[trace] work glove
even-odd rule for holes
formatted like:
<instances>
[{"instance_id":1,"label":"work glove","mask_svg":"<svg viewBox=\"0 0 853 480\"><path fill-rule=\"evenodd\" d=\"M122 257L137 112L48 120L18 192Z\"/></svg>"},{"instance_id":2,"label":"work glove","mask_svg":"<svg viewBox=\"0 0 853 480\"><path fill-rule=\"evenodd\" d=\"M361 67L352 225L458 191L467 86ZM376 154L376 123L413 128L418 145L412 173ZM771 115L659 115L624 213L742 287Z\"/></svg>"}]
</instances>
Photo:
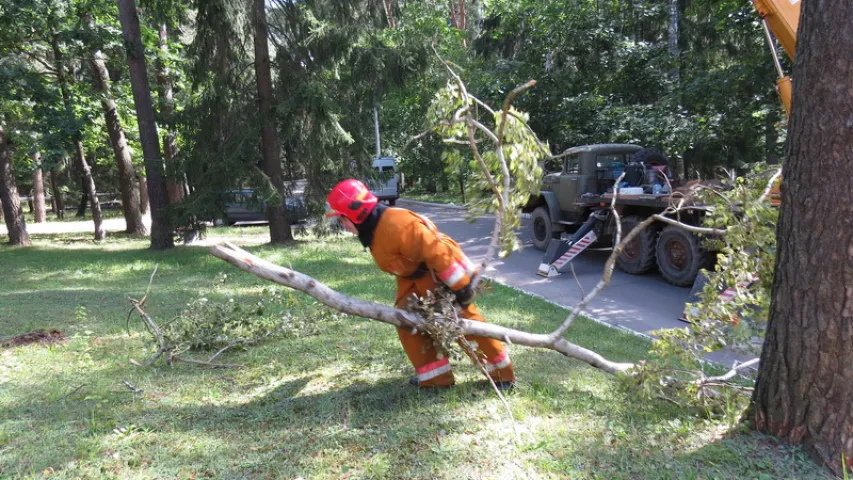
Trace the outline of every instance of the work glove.
<instances>
[{"instance_id":1,"label":"work glove","mask_svg":"<svg viewBox=\"0 0 853 480\"><path fill-rule=\"evenodd\" d=\"M464 308L468 307L474 300L476 296L476 292L473 286L478 283L479 275L475 273L472 277L470 282L464 287L454 292L457 302Z\"/></svg>"}]
</instances>

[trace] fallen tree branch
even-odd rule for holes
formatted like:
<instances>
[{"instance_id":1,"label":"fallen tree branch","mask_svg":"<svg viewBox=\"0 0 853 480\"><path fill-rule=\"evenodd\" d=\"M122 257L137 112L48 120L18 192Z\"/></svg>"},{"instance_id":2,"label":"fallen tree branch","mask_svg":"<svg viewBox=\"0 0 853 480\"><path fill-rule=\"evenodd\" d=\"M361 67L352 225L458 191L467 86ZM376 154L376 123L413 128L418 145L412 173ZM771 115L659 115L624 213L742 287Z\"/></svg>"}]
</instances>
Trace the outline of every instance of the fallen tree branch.
<instances>
[{"instance_id":1,"label":"fallen tree branch","mask_svg":"<svg viewBox=\"0 0 853 480\"><path fill-rule=\"evenodd\" d=\"M268 262L227 242L211 248L211 254L243 270L270 281L305 293L327 306L348 314L376 320L406 329L419 328L424 322L418 315L391 307L347 296L304 274ZM634 366L630 363L622 363L609 361L597 353L572 343L562 338L554 339L549 335L523 332L493 324L462 319L463 335L474 335L501 340L514 344L554 350L568 357L577 359L611 374L623 373Z\"/></svg>"}]
</instances>

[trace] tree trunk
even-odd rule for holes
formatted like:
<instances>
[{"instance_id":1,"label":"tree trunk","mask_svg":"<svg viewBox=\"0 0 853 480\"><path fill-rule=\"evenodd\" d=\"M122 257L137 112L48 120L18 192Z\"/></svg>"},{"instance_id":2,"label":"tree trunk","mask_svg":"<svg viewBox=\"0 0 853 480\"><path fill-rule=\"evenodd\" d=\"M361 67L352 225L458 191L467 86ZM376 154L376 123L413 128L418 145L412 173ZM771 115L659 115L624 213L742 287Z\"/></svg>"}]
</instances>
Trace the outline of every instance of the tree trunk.
<instances>
[{"instance_id":1,"label":"tree trunk","mask_svg":"<svg viewBox=\"0 0 853 480\"><path fill-rule=\"evenodd\" d=\"M143 175L139 174L137 176L140 195L140 213L145 216L149 210L149 202L148 189L147 178Z\"/></svg>"},{"instance_id":2,"label":"tree trunk","mask_svg":"<svg viewBox=\"0 0 853 480\"><path fill-rule=\"evenodd\" d=\"M26 229L25 220L21 212L20 201L11 163L11 156L5 134L4 125L0 123L0 204L2 204L3 216L7 228L10 245L30 246L31 242Z\"/></svg>"},{"instance_id":3,"label":"tree trunk","mask_svg":"<svg viewBox=\"0 0 853 480\"><path fill-rule=\"evenodd\" d=\"M384 0L383 4L387 22L389 27L393 29L397 27L397 23L395 15L394 10L393 0Z\"/></svg>"},{"instance_id":4,"label":"tree trunk","mask_svg":"<svg viewBox=\"0 0 853 480\"><path fill-rule=\"evenodd\" d=\"M261 147L263 159L263 170L280 196L275 202L271 202L267 209L271 239L271 243L282 243L292 241L293 237L290 222L284 207L285 191L275 121L272 113L273 93L268 45L267 27L264 8L265 0L253 0L254 41L255 53L255 67L258 95L259 112L261 120Z\"/></svg>"},{"instance_id":5,"label":"tree trunk","mask_svg":"<svg viewBox=\"0 0 853 480\"><path fill-rule=\"evenodd\" d=\"M58 219L63 219L64 215L65 205L63 195L61 191L59 178L56 169L50 170L50 180L53 197L53 201L55 206L55 213Z\"/></svg>"},{"instance_id":6,"label":"tree trunk","mask_svg":"<svg viewBox=\"0 0 853 480\"><path fill-rule=\"evenodd\" d=\"M132 162L131 155L116 107L110 91L110 82L109 73L100 51L95 51L90 60L95 88L100 94L101 103L104 114L106 128L114 154L118 169L119 183L122 199L123 214L126 222L126 232L132 235L146 236L148 232L142 218L139 193L134 182L134 168Z\"/></svg>"},{"instance_id":7,"label":"tree trunk","mask_svg":"<svg viewBox=\"0 0 853 480\"><path fill-rule=\"evenodd\" d=\"M87 208L88 199L87 184L85 178L81 172L80 177L81 196L78 204L78 208L75 216L79 218L85 217L85 213ZM78 170L79 170L79 165L77 166Z\"/></svg>"},{"instance_id":8,"label":"tree trunk","mask_svg":"<svg viewBox=\"0 0 853 480\"><path fill-rule=\"evenodd\" d=\"M81 132L77 130L74 134L75 157L77 168L82 175L83 192L89 196L95 232L95 240L99 241L105 239L105 232L102 226L101 211L91 170L86 161L81 138ZM70 118L75 118L70 91L68 84L70 80L66 77L59 42L59 34L54 31L51 38L56 70L65 109ZM78 211L78 216L85 212L85 203Z\"/></svg>"},{"instance_id":9,"label":"tree trunk","mask_svg":"<svg viewBox=\"0 0 853 480\"><path fill-rule=\"evenodd\" d=\"M95 227L95 240L100 241L104 240L106 235L102 225L101 211L94 181L91 169L85 159L82 141L78 140L74 141L76 153L75 158L77 159L78 167L83 173L82 178L85 189L84 192L88 196L90 205L92 212L92 216Z\"/></svg>"},{"instance_id":10,"label":"tree trunk","mask_svg":"<svg viewBox=\"0 0 853 480\"><path fill-rule=\"evenodd\" d=\"M43 172L39 166L33 173L33 199L35 223L44 223L46 220L46 213L45 198ZM34 162L38 165L39 153L34 153L33 158Z\"/></svg>"},{"instance_id":11,"label":"tree trunk","mask_svg":"<svg viewBox=\"0 0 853 480\"><path fill-rule=\"evenodd\" d=\"M830 0L810 0L802 4L795 64L793 104L782 188L783 196L777 233L777 256L768 326L761 359L761 365L748 418L754 420L754 427L793 444L801 444L817 460L841 476L841 454L849 460L853 457L853 326L853 248L849 237L853 228L853 177L848 173L853 161L853 81L853 61L849 58L853 47L853 31L838 19L853 18L853 3Z\"/></svg>"},{"instance_id":12,"label":"tree trunk","mask_svg":"<svg viewBox=\"0 0 853 480\"><path fill-rule=\"evenodd\" d=\"M138 17L134 0L117 0L120 21L127 52L127 60L130 72L131 81L144 159L151 216L151 249L164 249L174 247L171 222L163 210L168 204L167 189L154 114L147 73Z\"/></svg>"},{"instance_id":13,"label":"tree trunk","mask_svg":"<svg viewBox=\"0 0 853 480\"><path fill-rule=\"evenodd\" d=\"M161 123L166 129L163 140L163 149L165 164L168 167L177 155L177 145L175 133L171 129L174 113L174 102L172 84L168 67L164 62L158 61L156 67L156 78L160 100ZM184 189L181 182L167 178L167 188L169 203L173 204L182 201L184 197ZM159 47L163 56L168 55L168 32L165 22L159 27Z\"/></svg>"},{"instance_id":14,"label":"tree trunk","mask_svg":"<svg viewBox=\"0 0 853 480\"><path fill-rule=\"evenodd\" d=\"M680 55L678 43L680 14L679 13L679 0L670 0L670 13L668 33L668 52L673 62L673 68L670 74L670 78L675 86L678 82L680 77L680 68L679 61Z\"/></svg>"}]
</instances>

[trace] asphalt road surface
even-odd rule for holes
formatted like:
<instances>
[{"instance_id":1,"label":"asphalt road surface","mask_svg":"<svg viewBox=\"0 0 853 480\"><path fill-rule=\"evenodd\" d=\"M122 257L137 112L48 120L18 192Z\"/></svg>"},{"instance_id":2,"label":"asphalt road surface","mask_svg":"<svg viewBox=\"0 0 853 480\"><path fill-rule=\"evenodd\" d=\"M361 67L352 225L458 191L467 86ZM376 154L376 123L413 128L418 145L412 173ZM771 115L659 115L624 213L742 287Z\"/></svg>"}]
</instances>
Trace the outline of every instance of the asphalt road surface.
<instances>
[{"instance_id":1,"label":"asphalt road surface","mask_svg":"<svg viewBox=\"0 0 853 480\"><path fill-rule=\"evenodd\" d=\"M668 283L656 272L643 275L630 275L616 270L608 287L600 293L586 309L588 315L602 321L648 335L654 330L663 328L684 327L684 323L679 320L691 289L674 286ZM584 296L570 271L561 276L549 279L535 274L545 252L533 248L528 219L524 219L519 237L525 247L504 259L498 259L494 264L494 270L486 272L489 277L539 296L563 306L572 307ZM473 223L466 222L464 210L400 199L398 205L427 216L443 231L456 240L472 260L478 263L486 253L493 225L493 217L484 217ZM610 250L593 250L587 249L572 261L580 284L586 293L591 291L599 281Z\"/></svg>"}]
</instances>

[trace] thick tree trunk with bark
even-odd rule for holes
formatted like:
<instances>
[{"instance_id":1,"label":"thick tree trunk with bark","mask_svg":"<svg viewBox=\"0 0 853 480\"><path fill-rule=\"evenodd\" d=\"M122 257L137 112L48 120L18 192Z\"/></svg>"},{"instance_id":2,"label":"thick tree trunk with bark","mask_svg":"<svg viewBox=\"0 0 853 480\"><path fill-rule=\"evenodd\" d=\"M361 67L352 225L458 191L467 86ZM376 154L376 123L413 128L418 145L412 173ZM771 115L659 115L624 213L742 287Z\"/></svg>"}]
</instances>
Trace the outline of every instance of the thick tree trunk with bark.
<instances>
[{"instance_id":1,"label":"thick tree trunk with bark","mask_svg":"<svg viewBox=\"0 0 853 480\"><path fill-rule=\"evenodd\" d=\"M126 232L132 235L145 236L149 233L143 221L140 209L140 197L134 181L135 174L130 152L117 110L115 102L111 94L109 73L101 51L95 51L90 60L95 87L100 94L101 103L104 114L106 128L114 154L118 170L123 212L126 223Z\"/></svg>"},{"instance_id":2,"label":"thick tree trunk with bark","mask_svg":"<svg viewBox=\"0 0 853 480\"><path fill-rule=\"evenodd\" d=\"M853 68L853 32L843 20L853 18L853 3L830 0L810 0L802 3L794 75L793 105L782 189L783 197L777 234L777 257L768 327L761 359L761 366L749 414L756 428L794 444L802 444L813 457L840 475L842 453L849 461L853 456L853 306L853 177L849 174L853 159Z\"/></svg>"},{"instance_id":3,"label":"thick tree trunk with bark","mask_svg":"<svg viewBox=\"0 0 853 480\"><path fill-rule=\"evenodd\" d=\"M11 155L5 135L4 125L0 123L0 204L2 204L3 216L7 228L10 245L30 246L30 240L20 206L20 200L11 163Z\"/></svg>"},{"instance_id":4,"label":"thick tree trunk with bark","mask_svg":"<svg viewBox=\"0 0 853 480\"><path fill-rule=\"evenodd\" d=\"M105 240L105 232L102 226L101 211L91 170L86 160L82 143L80 138L81 132L76 132L74 140L76 166L82 177L83 191L89 198L95 230L95 241ZM65 75L65 68L63 64L62 55L59 45L59 33L53 32L51 39L58 80L65 108L69 116L74 117L72 101L68 82L72 81ZM85 211L85 204L78 211L78 216Z\"/></svg>"},{"instance_id":5,"label":"thick tree trunk with bark","mask_svg":"<svg viewBox=\"0 0 853 480\"><path fill-rule=\"evenodd\" d=\"M162 122L166 131L163 138L163 149L165 165L169 165L177 155L177 145L175 133L171 129L174 112L174 103L172 83L168 66L160 60L156 66L156 78L160 100L160 111ZM184 190L182 182L167 178L167 188L169 204L179 203L184 197ZM160 25L159 32L159 47L164 57L168 52L168 31L165 23Z\"/></svg>"},{"instance_id":6,"label":"thick tree trunk with bark","mask_svg":"<svg viewBox=\"0 0 853 480\"><path fill-rule=\"evenodd\" d=\"M254 45L255 49L255 67L258 95L259 112L261 120L261 146L263 161L263 170L280 196L279 201L270 204L267 210L271 239L271 243L282 243L292 241L293 237L290 222L284 207L285 190L275 123L272 111L273 93L268 46L267 26L265 16L265 0L253 0Z\"/></svg>"},{"instance_id":7,"label":"thick tree trunk with bark","mask_svg":"<svg viewBox=\"0 0 853 480\"><path fill-rule=\"evenodd\" d=\"M170 220L163 211L168 204L167 189L163 161L161 156L153 106L150 91L136 5L134 0L117 0L120 21L127 50L127 60L130 72L135 107L137 115L147 180L151 217L151 249L164 249L174 247L173 231Z\"/></svg>"},{"instance_id":8,"label":"thick tree trunk with bark","mask_svg":"<svg viewBox=\"0 0 853 480\"><path fill-rule=\"evenodd\" d=\"M36 168L33 173L33 200L35 223L44 223L46 220L46 213L45 196L43 172L41 168ZM38 164L39 153L33 154L33 160Z\"/></svg>"},{"instance_id":9,"label":"thick tree trunk with bark","mask_svg":"<svg viewBox=\"0 0 853 480\"><path fill-rule=\"evenodd\" d=\"M58 219L63 219L64 217L65 204L58 175L56 169L50 170L50 177L51 189L53 197L53 203L55 206L55 213Z\"/></svg>"}]
</instances>

